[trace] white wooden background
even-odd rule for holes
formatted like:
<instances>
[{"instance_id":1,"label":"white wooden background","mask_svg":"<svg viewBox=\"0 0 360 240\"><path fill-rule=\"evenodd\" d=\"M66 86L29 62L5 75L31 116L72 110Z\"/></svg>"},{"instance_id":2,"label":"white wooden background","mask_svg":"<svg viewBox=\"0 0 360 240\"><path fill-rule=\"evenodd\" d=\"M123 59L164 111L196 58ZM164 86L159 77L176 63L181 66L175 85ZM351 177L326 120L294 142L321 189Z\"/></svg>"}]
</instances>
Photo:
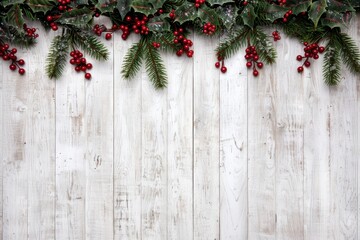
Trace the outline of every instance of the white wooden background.
<instances>
[{"instance_id":1,"label":"white wooden background","mask_svg":"<svg viewBox=\"0 0 360 240\"><path fill-rule=\"evenodd\" d=\"M36 49L19 51L18 56L26 59L26 76L22 77L8 70L7 64L1 63L0 72L1 130L0 214L0 240L77 239L111 240L115 239L242 240L248 239L321 240L360 239L359 203L360 107L360 79L344 70L344 80L337 88L324 85L321 75L321 59L301 75L296 72L298 63L295 59L303 47L295 41L286 38L276 43L279 57L277 63L260 71L260 77L255 78L246 70L243 50L226 64L229 70L224 76L214 66L214 51L219 39L209 40L199 36L193 36L195 54L193 59L164 55L169 76L168 89L155 91L143 70L132 82L121 79L120 71L125 52L136 38L123 42L117 34L112 41L104 42L112 50L109 62L99 63L94 60L93 79L89 81L68 66L63 77L57 81L49 80L44 74L44 64L50 40L54 34L42 32ZM347 30L360 43L360 17Z\"/></svg>"}]
</instances>

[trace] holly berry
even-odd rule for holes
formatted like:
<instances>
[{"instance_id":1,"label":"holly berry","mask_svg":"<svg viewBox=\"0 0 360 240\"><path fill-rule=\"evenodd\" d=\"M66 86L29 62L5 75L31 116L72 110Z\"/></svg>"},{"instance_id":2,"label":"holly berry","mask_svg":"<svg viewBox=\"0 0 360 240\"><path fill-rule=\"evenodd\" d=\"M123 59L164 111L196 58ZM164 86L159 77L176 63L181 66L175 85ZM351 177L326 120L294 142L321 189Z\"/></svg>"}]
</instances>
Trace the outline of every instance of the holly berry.
<instances>
[{"instance_id":1,"label":"holly berry","mask_svg":"<svg viewBox=\"0 0 360 240\"><path fill-rule=\"evenodd\" d=\"M15 69L17 68L15 64L12 64L8 67L13 71L17 70Z\"/></svg>"},{"instance_id":2,"label":"holly berry","mask_svg":"<svg viewBox=\"0 0 360 240\"><path fill-rule=\"evenodd\" d=\"M86 79L89 80L90 80L92 76L91 75L90 73L86 73L85 76Z\"/></svg>"},{"instance_id":3,"label":"holly berry","mask_svg":"<svg viewBox=\"0 0 360 240\"><path fill-rule=\"evenodd\" d=\"M256 78L259 74L259 73L255 68L253 71L253 74Z\"/></svg>"},{"instance_id":4,"label":"holly berry","mask_svg":"<svg viewBox=\"0 0 360 240\"><path fill-rule=\"evenodd\" d=\"M216 68L220 68L220 62L216 62L215 65Z\"/></svg>"},{"instance_id":5,"label":"holly berry","mask_svg":"<svg viewBox=\"0 0 360 240\"><path fill-rule=\"evenodd\" d=\"M21 68L20 67L18 71L20 75L26 74L25 73L25 69Z\"/></svg>"},{"instance_id":6,"label":"holly berry","mask_svg":"<svg viewBox=\"0 0 360 240\"><path fill-rule=\"evenodd\" d=\"M277 30L272 33L272 34L274 41L277 41L281 39L281 38L280 34Z\"/></svg>"},{"instance_id":7,"label":"holly berry","mask_svg":"<svg viewBox=\"0 0 360 240\"><path fill-rule=\"evenodd\" d=\"M182 28L178 28L173 31L174 37L175 37L174 42L179 48L176 53L176 55L180 57L184 53L186 53L187 57L191 58L193 56L194 52L191 48L193 46L193 42L189 39L188 39L183 35L184 29Z\"/></svg>"},{"instance_id":8,"label":"holly berry","mask_svg":"<svg viewBox=\"0 0 360 240\"><path fill-rule=\"evenodd\" d=\"M300 73L304 71L304 68L301 66L300 65L297 69L298 72Z\"/></svg>"},{"instance_id":9,"label":"holly berry","mask_svg":"<svg viewBox=\"0 0 360 240\"><path fill-rule=\"evenodd\" d=\"M106 40L110 40L112 38L112 34L110 33L106 33L105 38Z\"/></svg>"},{"instance_id":10,"label":"holly berry","mask_svg":"<svg viewBox=\"0 0 360 240\"><path fill-rule=\"evenodd\" d=\"M160 47L160 43L154 42L152 44L154 48L159 48Z\"/></svg>"},{"instance_id":11,"label":"holly berry","mask_svg":"<svg viewBox=\"0 0 360 240\"><path fill-rule=\"evenodd\" d=\"M259 75L259 73L256 67L260 68L259 69L263 67L263 63L259 61L259 57L255 46L251 46L250 44L245 50L245 59L247 59L246 67L249 68L253 67L253 74L255 77Z\"/></svg>"},{"instance_id":12,"label":"holly berry","mask_svg":"<svg viewBox=\"0 0 360 240\"><path fill-rule=\"evenodd\" d=\"M211 22L206 22L208 23L204 24L203 29L203 33L207 35L211 35L215 33L216 29L216 26L210 23Z\"/></svg>"},{"instance_id":13,"label":"holly berry","mask_svg":"<svg viewBox=\"0 0 360 240\"><path fill-rule=\"evenodd\" d=\"M227 68L224 66L221 67L221 72L224 73L228 72L227 71Z\"/></svg>"},{"instance_id":14,"label":"holly berry","mask_svg":"<svg viewBox=\"0 0 360 240\"><path fill-rule=\"evenodd\" d=\"M169 14L169 16L172 20L175 19L175 10L173 9Z\"/></svg>"},{"instance_id":15,"label":"holly berry","mask_svg":"<svg viewBox=\"0 0 360 240\"><path fill-rule=\"evenodd\" d=\"M297 68L299 73L303 72L303 66L308 67L310 67L312 62L308 61L312 58L316 60L319 59L319 54L322 54L325 50L326 49L322 46L320 46L316 43L309 44L308 42L305 42L303 43L304 47L304 56L299 55L295 58L299 61L303 61L301 60L305 59L303 65Z\"/></svg>"},{"instance_id":16,"label":"holly berry","mask_svg":"<svg viewBox=\"0 0 360 240\"><path fill-rule=\"evenodd\" d=\"M25 24L24 23L23 28L26 33L26 36L30 38L36 38L40 35L36 34L36 30L35 28L31 28L27 27L27 24Z\"/></svg>"},{"instance_id":17,"label":"holly berry","mask_svg":"<svg viewBox=\"0 0 360 240\"><path fill-rule=\"evenodd\" d=\"M70 52L70 56L73 57L70 59L70 63L73 65L75 65L75 71L78 72L82 71L85 72L85 77L86 79L90 79L91 78L91 74L86 72L88 70L92 69L92 67L93 67L91 63L87 63L87 62L86 58L84 58L82 53L78 50L74 50Z\"/></svg>"},{"instance_id":18,"label":"holly berry","mask_svg":"<svg viewBox=\"0 0 360 240\"><path fill-rule=\"evenodd\" d=\"M205 0L195 0L195 8L199 8L201 5L205 3Z\"/></svg>"}]
</instances>

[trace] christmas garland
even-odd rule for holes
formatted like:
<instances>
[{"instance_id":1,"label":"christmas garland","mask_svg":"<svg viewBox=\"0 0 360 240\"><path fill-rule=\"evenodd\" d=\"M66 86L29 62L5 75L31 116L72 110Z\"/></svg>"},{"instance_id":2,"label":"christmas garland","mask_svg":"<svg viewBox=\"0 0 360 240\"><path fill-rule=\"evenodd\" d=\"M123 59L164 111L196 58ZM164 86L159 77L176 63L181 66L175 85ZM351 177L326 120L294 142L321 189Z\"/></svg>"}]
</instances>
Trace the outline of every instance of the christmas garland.
<instances>
[{"instance_id":1,"label":"christmas garland","mask_svg":"<svg viewBox=\"0 0 360 240\"><path fill-rule=\"evenodd\" d=\"M318 59L320 54L324 53L323 76L327 84L334 85L340 82L342 61L351 72L360 74L360 52L353 39L340 30L348 25L351 18L360 7L360 1L356 0L190 0L47 0L1 0L0 5L0 58L10 63L9 68L13 71L18 71L21 75L25 74L24 60L16 57L17 48L11 48L9 44L24 47L31 47L39 36L34 28L28 26L24 20L40 21L45 29L61 32L53 39L47 59L46 72L50 78L60 78L67 61L74 66L76 72L84 72L86 79L92 79L89 71L93 66L84 57L84 52L99 60L107 60L109 53L98 37L104 36L106 40L110 40L115 32L121 32L122 39L126 40L130 34L140 34L140 40L129 49L124 59L122 71L123 77L129 79L134 77L144 61L148 76L156 88L166 87L167 79L164 65L159 50L174 52L178 57L185 56L191 58L194 53L192 47L193 43L187 36L194 31L211 37L226 33L228 38L219 44L215 52L218 60L214 65L224 74L227 70L224 61L236 53L243 47L247 47L245 52L246 66L251 69L254 76L259 76L259 70L266 64L275 63L276 52L273 46L273 41L279 41L282 33L298 39L304 46L304 53L297 56L295 60L300 62L297 71L302 74L304 67L310 67L312 61ZM113 26L94 24L93 19L101 15L110 18ZM270 37L263 29L267 28L275 29Z\"/></svg>"}]
</instances>

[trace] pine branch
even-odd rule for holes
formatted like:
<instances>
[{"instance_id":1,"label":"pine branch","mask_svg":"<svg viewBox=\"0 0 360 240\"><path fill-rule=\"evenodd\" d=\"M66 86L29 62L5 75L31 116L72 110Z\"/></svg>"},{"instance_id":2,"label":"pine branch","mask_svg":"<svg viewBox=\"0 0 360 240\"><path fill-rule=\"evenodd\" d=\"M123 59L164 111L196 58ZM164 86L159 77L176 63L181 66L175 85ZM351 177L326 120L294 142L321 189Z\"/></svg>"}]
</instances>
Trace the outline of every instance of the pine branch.
<instances>
[{"instance_id":1,"label":"pine branch","mask_svg":"<svg viewBox=\"0 0 360 240\"><path fill-rule=\"evenodd\" d=\"M334 40L330 38L330 40L326 47L326 50L324 58L323 69L323 77L325 82L329 85L336 85L340 82L341 74L341 65L339 49L337 48Z\"/></svg>"},{"instance_id":2,"label":"pine branch","mask_svg":"<svg viewBox=\"0 0 360 240\"><path fill-rule=\"evenodd\" d=\"M129 79L133 78L140 69L143 58L144 44L143 40L141 40L137 43L133 44L131 48L128 51L123 62L122 71L121 70L122 75L125 79Z\"/></svg>"},{"instance_id":3,"label":"pine branch","mask_svg":"<svg viewBox=\"0 0 360 240\"><path fill-rule=\"evenodd\" d=\"M248 26L244 26L235 34L227 39L225 42L220 43L218 47L216 48L216 52L217 56L222 58L225 59L229 58L236 53L239 49L247 44L247 40L250 35L251 30Z\"/></svg>"},{"instance_id":4,"label":"pine branch","mask_svg":"<svg viewBox=\"0 0 360 240\"><path fill-rule=\"evenodd\" d=\"M151 41L150 43L148 39L145 39L144 45L145 63L146 70L149 77L155 88L162 88L166 87L167 83L167 75L165 71L165 67L160 55L159 51L152 46Z\"/></svg>"},{"instance_id":5,"label":"pine branch","mask_svg":"<svg viewBox=\"0 0 360 240\"><path fill-rule=\"evenodd\" d=\"M2 23L0 18L0 37L3 41L7 42L11 42L11 43L21 47L29 48L33 46L36 42L34 38L29 38L31 37L26 36L26 34L17 28L12 26L6 25L3 21Z\"/></svg>"},{"instance_id":6,"label":"pine branch","mask_svg":"<svg viewBox=\"0 0 360 240\"><path fill-rule=\"evenodd\" d=\"M82 47L81 48L81 49L97 60L107 60L109 56L109 53L107 49L102 42L101 42L94 36L91 33L83 31L76 29L72 29L71 28L70 33L72 37L71 39L74 45Z\"/></svg>"},{"instance_id":7,"label":"pine branch","mask_svg":"<svg viewBox=\"0 0 360 240\"><path fill-rule=\"evenodd\" d=\"M337 45L344 63L351 72L356 73L360 73L360 52L355 42L351 37L344 33L340 33L338 31L335 37L336 45Z\"/></svg>"},{"instance_id":8,"label":"pine branch","mask_svg":"<svg viewBox=\"0 0 360 240\"><path fill-rule=\"evenodd\" d=\"M276 51L272 44L269 40L267 34L265 33L261 30L257 28L254 28L253 32L252 30L251 38L253 45L255 45L259 56L265 63L270 64L275 63L276 57L277 56Z\"/></svg>"},{"instance_id":9,"label":"pine branch","mask_svg":"<svg viewBox=\"0 0 360 240\"><path fill-rule=\"evenodd\" d=\"M178 49L176 45L174 42L175 37L174 37L173 33L169 32L162 34L156 37L155 41L160 43L161 45L160 49L166 51L170 52L174 52L175 53Z\"/></svg>"},{"instance_id":10,"label":"pine branch","mask_svg":"<svg viewBox=\"0 0 360 240\"><path fill-rule=\"evenodd\" d=\"M53 79L58 79L61 75L63 71L66 64L66 59L69 49L69 43L70 43L68 34L65 35L57 36L53 39L46 62L46 70L48 77Z\"/></svg>"}]
</instances>

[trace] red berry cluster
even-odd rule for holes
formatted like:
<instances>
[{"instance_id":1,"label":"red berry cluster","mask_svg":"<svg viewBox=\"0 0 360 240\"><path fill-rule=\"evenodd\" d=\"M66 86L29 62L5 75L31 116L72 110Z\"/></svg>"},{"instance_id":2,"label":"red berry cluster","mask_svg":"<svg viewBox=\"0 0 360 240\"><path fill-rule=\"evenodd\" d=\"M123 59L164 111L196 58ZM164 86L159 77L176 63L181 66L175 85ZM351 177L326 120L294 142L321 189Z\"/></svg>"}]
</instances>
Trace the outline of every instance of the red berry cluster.
<instances>
[{"instance_id":1,"label":"red berry cluster","mask_svg":"<svg viewBox=\"0 0 360 240\"><path fill-rule=\"evenodd\" d=\"M81 71L85 72L85 78L89 80L90 78L91 80L91 74L86 72L88 70L92 69L92 67L93 67L91 63L87 63L87 62L86 58L83 57L83 53L82 53L78 50L73 50L75 51L71 51L70 56L72 57L70 60L70 64L75 65L75 71L79 72Z\"/></svg>"},{"instance_id":2,"label":"red berry cluster","mask_svg":"<svg viewBox=\"0 0 360 240\"><path fill-rule=\"evenodd\" d=\"M59 18L59 16L55 16L49 15L46 17L46 19L49 23L51 28L53 31L57 31L58 30L58 26L56 22L53 22Z\"/></svg>"},{"instance_id":3,"label":"red berry cluster","mask_svg":"<svg viewBox=\"0 0 360 240\"><path fill-rule=\"evenodd\" d=\"M293 11L292 10L288 10L284 15L283 19L281 20L285 23L288 22L289 18L293 13Z\"/></svg>"},{"instance_id":4,"label":"red berry cluster","mask_svg":"<svg viewBox=\"0 0 360 240\"><path fill-rule=\"evenodd\" d=\"M249 68L253 67L253 74L255 77L259 75L259 73L257 69L256 68L257 66L260 70L263 66L263 64L261 61L257 61L259 60L259 57L257 53L256 48L255 46L248 46L246 49L246 53L245 58L247 61L246 65L248 69Z\"/></svg>"},{"instance_id":5,"label":"red berry cluster","mask_svg":"<svg viewBox=\"0 0 360 240\"><path fill-rule=\"evenodd\" d=\"M124 40L126 40L130 34L131 30L137 34L146 35L150 34L149 33L149 29L146 25L148 21L149 20L147 16L144 15L139 17L135 16L136 17L127 16L125 19L127 23L128 24L123 24L119 26L119 29L123 31L122 38Z\"/></svg>"},{"instance_id":6,"label":"red berry cluster","mask_svg":"<svg viewBox=\"0 0 360 240\"><path fill-rule=\"evenodd\" d=\"M195 0L195 8L199 8L201 5L205 3L205 0Z\"/></svg>"},{"instance_id":7,"label":"red berry cluster","mask_svg":"<svg viewBox=\"0 0 360 240\"><path fill-rule=\"evenodd\" d=\"M272 34L274 41L282 40L281 39L281 38L280 34L277 30L272 33Z\"/></svg>"},{"instance_id":8,"label":"red berry cluster","mask_svg":"<svg viewBox=\"0 0 360 240\"><path fill-rule=\"evenodd\" d=\"M59 6L58 4L58 9L59 11L63 11L72 10L70 6L68 6L71 2L71 0L58 0Z\"/></svg>"},{"instance_id":9,"label":"red berry cluster","mask_svg":"<svg viewBox=\"0 0 360 240\"><path fill-rule=\"evenodd\" d=\"M160 43L154 42L152 44L154 48L160 48Z\"/></svg>"},{"instance_id":10,"label":"red berry cluster","mask_svg":"<svg viewBox=\"0 0 360 240\"><path fill-rule=\"evenodd\" d=\"M96 35L101 36L104 31L107 31L107 29L105 25L101 25L98 24L94 25L93 30L93 31ZM105 36L106 41L107 40L110 40L112 38L112 34L109 32L107 32ZM117 25L113 25L111 32L112 31L116 31L117 29Z\"/></svg>"},{"instance_id":11,"label":"red berry cluster","mask_svg":"<svg viewBox=\"0 0 360 240\"><path fill-rule=\"evenodd\" d=\"M208 23L204 24L203 29L203 33L207 35L211 35L215 33L216 29L216 26L210 23L211 22L206 22Z\"/></svg>"},{"instance_id":12,"label":"red berry cluster","mask_svg":"<svg viewBox=\"0 0 360 240\"><path fill-rule=\"evenodd\" d=\"M176 16L175 14L175 10L174 9L172 10L171 11L169 14L170 19L174 20Z\"/></svg>"},{"instance_id":13,"label":"red berry cluster","mask_svg":"<svg viewBox=\"0 0 360 240\"><path fill-rule=\"evenodd\" d=\"M174 44L176 44L180 45L181 48L176 52L176 55L180 57L182 54L186 53L186 55L190 58L193 56L194 52L194 51L190 49L193 45L193 42L189 39L186 38L183 33L184 32L183 28L179 28L179 29L174 31L173 33L175 37L174 42Z\"/></svg>"},{"instance_id":14,"label":"red berry cluster","mask_svg":"<svg viewBox=\"0 0 360 240\"><path fill-rule=\"evenodd\" d=\"M272 0L268 2L273 3L274 3L274 4L282 6L286 4L286 0Z\"/></svg>"},{"instance_id":15,"label":"red berry cluster","mask_svg":"<svg viewBox=\"0 0 360 240\"><path fill-rule=\"evenodd\" d=\"M319 58L319 54L323 53L325 50L326 49L322 46L319 46L317 43L309 44L306 42L304 42L304 47L305 45L304 52L304 56L300 55L297 56L297 60L300 61L302 61L305 57L305 60L302 66L299 66L297 70L300 74L304 70L303 66L308 67L310 67L311 63L310 63L309 59L312 58L316 60Z\"/></svg>"},{"instance_id":16,"label":"red berry cluster","mask_svg":"<svg viewBox=\"0 0 360 240\"><path fill-rule=\"evenodd\" d=\"M224 66L224 61L223 57L219 56L218 57L218 62L215 63L215 67L218 68L220 68L220 70L222 73L226 73L227 71L227 69L225 65ZM221 69L220 67L221 65Z\"/></svg>"},{"instance_id":17,"label":"red berry cluster","mask_svg":"<svg viewBox=\"0 0 360 240\"><path fill-rule=\"evenodd\" d=\"M25 64L25 61L22 59L17 60L17 55L16 57L17 49L15 48L11 48L13 49L9 50L9 45L5 43L6 44L1 44L0 42L0 58L1 56L4 61L11 61L11 63L9 66L9 68L13 71L15 71L18 67L18 73L22 75L25 74L25 69L19 67Z\"/></svg>"},{"instance_id":18,"label":"red berry cluster","mask_svg":"<svg viewBox=\"0 0 360 240\"><path fill-rule=\"evenodd\" d=\"M36 29L34 28L28 28L26 24L24 24L23 27L24 31L25 31L27 36L30 38L36 38L40 36L37 34L36 33Z\"/></svg>"}]
</instances>

